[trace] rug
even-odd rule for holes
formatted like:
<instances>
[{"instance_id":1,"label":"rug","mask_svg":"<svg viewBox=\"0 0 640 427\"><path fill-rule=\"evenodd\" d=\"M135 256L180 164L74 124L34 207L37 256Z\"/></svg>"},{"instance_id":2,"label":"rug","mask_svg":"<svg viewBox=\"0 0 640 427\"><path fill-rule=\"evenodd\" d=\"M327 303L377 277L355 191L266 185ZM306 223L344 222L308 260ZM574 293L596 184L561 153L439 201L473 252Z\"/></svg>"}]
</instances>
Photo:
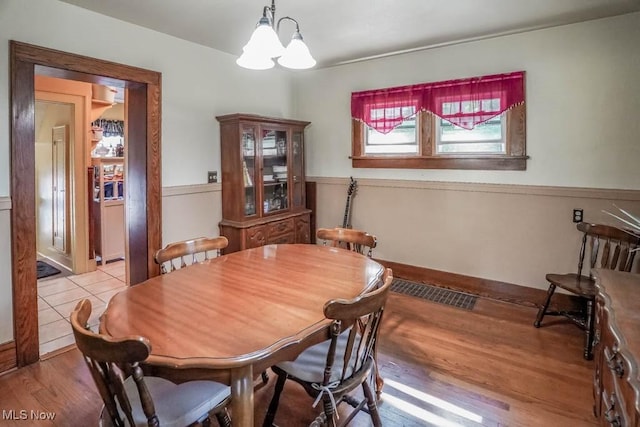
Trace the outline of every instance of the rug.
<instances>
[{"instance_id":1,"label":"rug","mask_svg":"<svg viewBox=\"0 0 640 427\"><path fill-rule=\"evenodd\" d=\"M61 273L62 272L58 269L43 261L38 260L37 263L37 279L39 279L47 277Z\"/></svg>"},{"instance_id":2,"label":"rug","mask_svg":"<svg viewBox=\"0 0 640 427\"><path fill-rule=\"evenodd\" d=\"M472 295L467 294L435 286L421 283L413 282L401 279L394 279L392 284L391 291L428 300L430 301L468 310L473 310L477 297Z\"/></svg>"}]
</instances>

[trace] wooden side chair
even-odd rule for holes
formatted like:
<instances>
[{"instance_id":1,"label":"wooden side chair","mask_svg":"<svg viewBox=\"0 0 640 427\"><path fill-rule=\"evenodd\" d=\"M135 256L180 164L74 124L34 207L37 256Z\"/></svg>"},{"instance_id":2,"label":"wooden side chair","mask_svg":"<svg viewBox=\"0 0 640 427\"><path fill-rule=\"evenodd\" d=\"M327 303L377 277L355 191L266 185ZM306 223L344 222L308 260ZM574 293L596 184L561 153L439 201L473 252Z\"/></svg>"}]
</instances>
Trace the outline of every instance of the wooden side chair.
<instances>
[{"instance_id":1,"label":"wooden side chair","mask_svg":"<svg viewBox=\"0 0 640 427\"><path fill-rule=\"evenodd\" d=\"M316 233L316 237L322 240L325 245L329 242L335 247L345 247L353 251L372 257L372 251L377 245L377 237L364 231L338 227L331 229L323 228L319 228Z\"/></svg>"},{"instance_id":2,"label":"wooden side chair","mask_svg":"<svg viewBox=\"0 0 640 427\"><path fill-rule=\"evenodd\" d=\"M272 427L277 410L281 393L288 378L301 385L308 394L315 399L314 407L322 400L323 411L311 425L323 425L336 426L336 418L340 422L340 426L346 426L361 409L368 412L375 427L382 426L374 395L368 382L375 364L375 348L384 309L393 278L391 270L387 269L384 274L383 283L379 288L351 300L336 299L327 302L324 307L325 318L332 319L329 339L304 351L292 362L283 362L271 368L278 376L275 389L262 427ZM345 419L338 419L337 406L344 401L354 408ZM348 394L362 385L364 399L359 401Z\"/></svg>"},{"instance_id":3,"label":"wooden side chair","mask_svg":"<svg viewBox=\"0 0 640 427\"><path fill-rule=\"evenodd\" d=\"M155 254L154 258L155 262L161 266L161 273L164 274L189 265L210 259L209 252L215 252L216 256L221 256L221 250L227 247L228 241L226 237L220 236L221 237L209 238L203 237L195 239L182 241L168 244L165 248L158 250Z\"/></svg>"},{"instance_id":4,"label":"wooden side chair","mask_svg":"<svg viewBox=\"0 0 640 427\"><path fill-rule=\"evenodd\" d=\"M221 426L230 427L231 422L225 409L230 399L230 389L226 385L211 381L192 381L177 385L167 380L156 377L144 377L140 364L149 356L151 345L146 338L138 336L116 338L94 333L85 326L91 313L91 302L87 299L82 299L76 306L71 315L71 322L76 343L83 356L104 404L100 421L101 426L179 426L196 425L209 421L211 416L215 416Z\"/></svg>"},{"instance_id":5,"label":"wooden side chair","mask_svg":"<svg viewBox=\"0 0 640 427\"><path fill-rule=\"evenodd\" d=\"M584 223L578 223L577 228L583 235L578 260L577 273L561 274L546 274L546 280L550 283L545 301L539 309L534 325L536 328L540 327L545 315L563 315L585 331L584 359L592 359L594 323L594 307L595 297L597 293L594 280L591 273L592 268L614 269L627 272L631 270L636 252L634 251L640 244L640 237L612 226ZM552 310L548 308L557 286L574 294L579 298L580 306L579 310Z\"/></svg>"}]
</instances>

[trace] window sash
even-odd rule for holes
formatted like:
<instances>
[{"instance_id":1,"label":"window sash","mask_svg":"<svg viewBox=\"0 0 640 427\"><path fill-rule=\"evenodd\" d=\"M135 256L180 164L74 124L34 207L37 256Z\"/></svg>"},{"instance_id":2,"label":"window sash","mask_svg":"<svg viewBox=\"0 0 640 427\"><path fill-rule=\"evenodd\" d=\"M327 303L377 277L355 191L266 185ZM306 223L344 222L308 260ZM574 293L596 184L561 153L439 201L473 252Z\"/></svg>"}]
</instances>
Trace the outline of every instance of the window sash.
<instances>
[{"instance_id":1,"label":"window sash","mask_svg":"<svg viewBox=\"0 0 640 427\"><path fill-rule=\"evenodd\" d=\"M504 114L499 116L497 121L494 116L490 121L483 123L483 125L496 121L500 124L500 138L488 138L484 139L480 138L474 139L463 138L449 139L443 139L442 121L446 120L436 116L435 123L436 146L435 153L437 155L466 154L475 154L479 155L488 154L506 155L506 119ZM492 149L479 149L483 146L494 146L499 143L500 150ZM444 147L451 148L457 146L463 149L455 150L441 149ZM474 132L478 133L478 126L471 130L466 130L466 132ZM454 123L450 125L457 127Z\"/></svg>"}]
</instances>

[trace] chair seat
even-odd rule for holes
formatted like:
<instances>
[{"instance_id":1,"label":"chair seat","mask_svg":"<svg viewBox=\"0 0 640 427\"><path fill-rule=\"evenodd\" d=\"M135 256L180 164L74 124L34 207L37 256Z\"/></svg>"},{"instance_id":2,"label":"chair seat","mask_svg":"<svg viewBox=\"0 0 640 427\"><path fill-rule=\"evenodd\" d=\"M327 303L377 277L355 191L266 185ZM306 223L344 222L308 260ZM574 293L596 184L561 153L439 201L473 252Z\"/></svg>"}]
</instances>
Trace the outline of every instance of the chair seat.
<instances>
[{"instance_id":1,"label":"chair seat","mask_svg":"<svg viewBox=\"0 0 640 427\"><path fill-rule=\"evenodd\" d=\"M327 355L331 341L327 340L308 348L299 355L295 361L283 362L276 365L279 368L291 376L303 381L310 383L322 383L324 378L324 371L327 359ZM337 340L336 351L337 354L343 354L347 344L349 333L349 328L341 333ZM332 374L330 382L339 381L343 366L343 359L337 359L333 365ZM353 372L353 367L356 357L355 351L350 360L352 365L347 368L346 375L347 379ZM354 346L356 349L359 342L357 338Z\"/></svg>"},{"instance_id":2,"label":"chair seat","mask_svg":"<svg viewBox=\"0 0 640 427\"><path fill-rule=\"evenodd\" d=\"M547 274L545 279L549 282L559 287L584 297L590 298L594 298L597 292L594 280L584 275L570 274Z\"/></svg>"},{"instance_id":3,"label":"chair seat","mask_svg":"<svg viewBox=\"0 0 640 427\"><path fill-rule=\"evenodd\" d=\"M153 399L160 426L167 427L183 427L198 421L206 414L230 396L230 387L211 381L192 381L180 384L175 384L160 377L145 377L145 382ZM146 417L143 412L139 394L134 381L130 377L123 383L131 402L135 426L145 427L148 425ZM104 419L101 425L105 427L113 425L107 413L103 410Z\"/></svg>"}]
</instances>

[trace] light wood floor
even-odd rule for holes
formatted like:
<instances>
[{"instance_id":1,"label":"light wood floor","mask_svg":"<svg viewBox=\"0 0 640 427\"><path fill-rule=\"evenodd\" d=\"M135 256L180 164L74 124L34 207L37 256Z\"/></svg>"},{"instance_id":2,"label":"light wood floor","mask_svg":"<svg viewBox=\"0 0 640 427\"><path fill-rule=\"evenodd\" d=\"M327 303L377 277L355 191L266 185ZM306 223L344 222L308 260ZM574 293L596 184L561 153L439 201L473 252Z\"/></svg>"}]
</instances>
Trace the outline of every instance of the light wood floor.
<instances>
[{"instance_id":1,"label":"light wood floor","mask_svg":"<svg viewBox=\"0 0 640 427\"><path fill-rule=\"evenodd\" d=\"M382 374L386 381L380 408L384 426L593 426L591 385L593 364L582 359L582 334L576 327L551 318L546 323L553 326L536 329L532 326L535 309L480 298L472 312L396 294L391 294L382 328L380 363ZM0 425L32 425L85 426L96 425L101 403L78 351L74 349L23 369L0 376L0 410L50 411L56 413L54 422L14 421L0 420ZM317 415L311 400L295 383L287 383L275 422L281 427L306 425ZM256 391L256 426L260 424L273 389L273 374L269 384ZM352 426L370 426L368 416L363 413L356 416Z\"/></svg>"}]
</instances>

